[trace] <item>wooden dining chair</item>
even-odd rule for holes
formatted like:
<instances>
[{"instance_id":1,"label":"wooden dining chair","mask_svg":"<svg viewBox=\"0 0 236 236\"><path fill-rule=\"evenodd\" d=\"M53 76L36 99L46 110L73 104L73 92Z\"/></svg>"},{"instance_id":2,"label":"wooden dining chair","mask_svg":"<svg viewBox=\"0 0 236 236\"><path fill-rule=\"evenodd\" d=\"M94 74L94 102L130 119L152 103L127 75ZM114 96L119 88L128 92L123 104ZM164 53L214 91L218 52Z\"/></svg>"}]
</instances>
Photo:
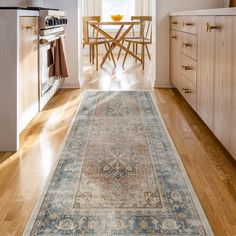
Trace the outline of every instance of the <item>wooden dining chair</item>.
<instances>
[{"instance_id":1,"label":"wooden dining chair","mask_svg":"<svg viewBox=\"0 0 236 236\"><path fill-rule=\"evenodd\" d=\"M98 48L100 45L104 45L105 47L106 52L109 52L109 59L111 55L111 57L115 67L116 65L110 43L112 43L112 40L110 40L104 37L100 37L99 32L89 25L89 22L93 21L98 22L100 22L101 17L99 16L86 16L88 17L83 17L83 48L87 45L89 46L90 62L94 64L94 58L96 58L96 70L98 70L98 56L99 56L98 52Z\"/></svg>"},{"instance_id":2,"label":"wooden dining chair","mask_svg":"<svg viewBox=\"0 0 236 236\"><path fill-rule=\"evenodd\" d=\"M152 44L152 17L150 16L132 16L131 19L133 21L140 21L141 23L140 25L136 26L137 27L133 29L133 35L125 38L124 42L128 43L127 49L125 55L123 63L123 67L124 67L128 54L127 52L130 48L133 43L133 49L134 53L138 54L138 48L140 44L141 46L141 55L143 70L145 67L145 51L146 51L150 60L151 60L151 56L149 51L148 46ZM119 54L121 53L120 51Z\"/></svg>"}]
</instances>

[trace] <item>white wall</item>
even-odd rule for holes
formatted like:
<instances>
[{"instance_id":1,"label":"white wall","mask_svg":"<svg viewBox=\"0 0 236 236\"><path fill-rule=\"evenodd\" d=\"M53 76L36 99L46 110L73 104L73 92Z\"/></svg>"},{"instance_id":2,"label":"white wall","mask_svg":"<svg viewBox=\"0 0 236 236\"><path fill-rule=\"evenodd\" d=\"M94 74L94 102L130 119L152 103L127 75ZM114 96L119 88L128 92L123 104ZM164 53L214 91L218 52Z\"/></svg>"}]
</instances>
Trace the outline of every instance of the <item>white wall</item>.
<instances>
[{"instance_id":1,"label":"white wall","mask_svg":"<svg viewBox=\"0 0 236 236\"><path fill-rule=\"evenodd\" d=\"M172 12L188 10L199 9L209 8L224 7L225 1L223 0L157 0L157 66L156 71L157 69L157 74L156 87L170 87L171 85L169 78L169 56L170 52L169 47L170 49L169 40L169 13Z\"/></svg>"},{"instance_id":2,"label":"white wall","mask_svg":"<svg viewBox=\"0 0 236 236\"><path fill-rule=\"evenodd\" d=\"M26 6L27 2L27 0L0 0L0 6L4 7L5 6Z\"/></svg>"}]
</instances>

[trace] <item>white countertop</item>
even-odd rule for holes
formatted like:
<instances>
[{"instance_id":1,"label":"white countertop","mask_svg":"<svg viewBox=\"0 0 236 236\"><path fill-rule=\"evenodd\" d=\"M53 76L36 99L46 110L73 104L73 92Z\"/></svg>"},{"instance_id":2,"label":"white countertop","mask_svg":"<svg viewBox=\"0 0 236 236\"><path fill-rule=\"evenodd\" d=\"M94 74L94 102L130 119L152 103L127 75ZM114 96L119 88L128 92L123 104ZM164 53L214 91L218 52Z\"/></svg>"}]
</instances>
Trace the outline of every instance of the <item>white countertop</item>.
<instances>
[{"instance_id":1,"label":"white countertop","mask_svg":"<svg viewBox=\"0 0 236 236\"><path fill-rule=\"evenodd\" d=\"M0 12L0 16L1 14L1 13L6 14L8 11L9 13L16 12L17 14L17 16L37 16L35 17L39 16L39 11L30 10L18 9L1 9Z\"/></svg>"},{"instance_id":2,"label":"white countertop","mask_svg":"<svg viewBox=\"0 0 236 236\"><path fill-rule=\"evenodd\" d=\"M170 16L182 16L193 15L200 16L219 15L223 16L228 15L230 16L235 15L236 17L236 7L232 7L234 8L222 8L210 9L196 10L188 11L178 12L170 13Z\"/></svg>"},{"instance_id":3,"label":"white countertop","mask_svg":"<svg viewBox=\"0 0 236 236\"><path fill-rule=\"evenodd\" d=\"M18 16L39 16L39 11L25 10L17 10L18 14Z\"/></svg>"}]
</instances>

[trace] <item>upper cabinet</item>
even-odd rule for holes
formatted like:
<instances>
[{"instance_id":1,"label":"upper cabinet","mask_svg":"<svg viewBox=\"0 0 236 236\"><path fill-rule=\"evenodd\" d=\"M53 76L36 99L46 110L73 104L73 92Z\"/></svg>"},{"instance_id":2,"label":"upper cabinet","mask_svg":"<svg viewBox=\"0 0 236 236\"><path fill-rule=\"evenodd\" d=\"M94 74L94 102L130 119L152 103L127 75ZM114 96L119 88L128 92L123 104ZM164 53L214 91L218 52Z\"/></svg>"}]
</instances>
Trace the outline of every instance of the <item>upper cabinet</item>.
<instances>
[{"instance_id":1,"label":"upper cabinet","mask_svg":"<svg viewBox=\"0 0 236 236\"><path fill-rule=\"evenodd\" d=\"M171 35L174 35L178 30L179 37L182 41L182 48L179 52L179 56L172 52L175 47L171 46L171 77L174 82L178 72L182 70L181 75L177 88L190 105L195 109L198 114L236 160L236 49L235 45L236 39L236 11L234 16L231 9L229 16L223 12L218 11L217 15L214 15L214 10L209 11L209 16L205 12L197 11L196 14L186 16L181 14L171 16ZM177 27L173 27L173 22L183 22Z\"/></svg>"}]
</instances>

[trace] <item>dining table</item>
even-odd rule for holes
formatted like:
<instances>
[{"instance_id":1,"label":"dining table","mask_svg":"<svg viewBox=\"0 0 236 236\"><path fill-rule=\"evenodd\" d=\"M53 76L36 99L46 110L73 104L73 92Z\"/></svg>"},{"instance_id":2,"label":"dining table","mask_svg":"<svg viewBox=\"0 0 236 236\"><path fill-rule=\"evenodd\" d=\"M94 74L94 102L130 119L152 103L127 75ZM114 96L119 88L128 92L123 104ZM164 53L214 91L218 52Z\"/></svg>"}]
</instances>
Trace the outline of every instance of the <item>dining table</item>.
<instances>
[{"instance_id":1,"label":"dining table","mask_svg":"<svg viewBox=\"0 0 236 236\"><path fill-rule=\"evenodd\" d=\"M138 25L143 24L139 21L113 21L105 22L101 21L101 22L94 21L90 21L89 23L95 30L108 39L112 40L111 49L113 50L117 47L118 47L125 51L139 61L142 62L142 59L137 55L126 47L122 42L125 38L136 25ZM103 26L119 26L117 27L117 31L114 35L114 31L111 35L111 33L106 31L106 27ZM103 58L102 61L101 66L103 66L109 56L109 52L107 52Z\"/></svg>"}]
</instances>

